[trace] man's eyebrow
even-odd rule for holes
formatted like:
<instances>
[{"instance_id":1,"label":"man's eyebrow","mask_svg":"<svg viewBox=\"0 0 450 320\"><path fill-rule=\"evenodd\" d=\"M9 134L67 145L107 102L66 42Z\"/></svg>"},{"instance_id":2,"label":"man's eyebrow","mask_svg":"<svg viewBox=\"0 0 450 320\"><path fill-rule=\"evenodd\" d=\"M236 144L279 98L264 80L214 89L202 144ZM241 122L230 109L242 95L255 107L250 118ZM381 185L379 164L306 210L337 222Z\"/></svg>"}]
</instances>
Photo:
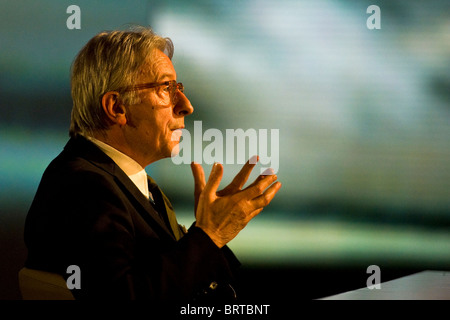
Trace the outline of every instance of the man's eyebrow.
<instances>
[{"instance_id":1,"label":"man's eyebrow","mask_svg":"<svg viewBox=\"0 0 450 320\"><path fill-rule=\"evenodd\" d=\"M162 81L164 80L162 79L167 79L168 77L171 81L172 80L171 78L175 77L174 76L173 74L169 73L165 73L157 77L157 82Z\"/></svg>"}]
</instances>

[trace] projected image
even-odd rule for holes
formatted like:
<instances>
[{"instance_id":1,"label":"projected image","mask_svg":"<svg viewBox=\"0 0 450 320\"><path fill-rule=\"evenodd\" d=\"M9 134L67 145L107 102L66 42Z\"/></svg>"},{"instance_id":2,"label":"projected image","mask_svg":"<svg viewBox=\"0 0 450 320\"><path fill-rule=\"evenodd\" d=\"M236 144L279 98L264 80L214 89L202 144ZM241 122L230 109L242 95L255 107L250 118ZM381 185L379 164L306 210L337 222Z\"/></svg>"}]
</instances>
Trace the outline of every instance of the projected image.
<instances>
[{"instance_id":1,"label":"projected image","mask_svg":"<svg viewBox=\"0 0 450 320\"><path fill-rule=\"evenodd\" d=\"M339 261L380 259L397 263L431 261L449 263L448 245L449 199L449 97L446 91L449 81L445 66L448 62L448 14L444 14L446 3L437 1L430 6L416 2L379 3L379 21L367 2L303 1L247 1L234 7L225 2L192 6L174 0L168 5L149 10L149 22L158 30L168 31L177 47L175 62L180 77L185 81L197 109L195 119L202 120L203 127L218 128L225 133L228 128L257 129L279 129L279 156L279 169L277 173L284 186L274 203L274 212L265 213L235 244L259 262L271 260L263 253L272 247L273 261L304 263L316 257L322 264ZM184 182L175 187L177 195L185 193L183 185L191 179L185 166L176 168L177 177ZM173 165L167 162L167 167L155 169L168 184ZM250 148L258 143L248 135L246 152L251 156ZM203 141L204 149L213 144ZM190 133L196 129L191 121Z\"/></svg>"},{"instance_id":2,"label":"projected image","mask_svg":"<svg viewBox=\"0 0 450 320\"><path fill-rule=\"evenodd\" d=\"M240 6L218 5L191 6L176 2L150 14L150 22L158 30L167 30L176 45L177 55L175 59L181 77L189 77L187 88L198 108L197 116L211 128L280 128L280 177L294 188L284 191L285 196L304 203L310 201L346 201L365 206L383 206L401 209L443 211L448 208L448 160L448 96L443 89L449 81L443 67L448 61L448 46L444 45L446 41L447 16L439 14L439 6L427 6L429 14L414 18L421 9L421 3L409 3L394 9L387 5L381 30L368 30L366 20L371 15L365 13L363 4L356 5L326 1L255 2L249 1ZM396 18L396 9L403 14L410 12L412 18ZM220 111L220 121L215 116Z\"/></svg>"}]
</instances>

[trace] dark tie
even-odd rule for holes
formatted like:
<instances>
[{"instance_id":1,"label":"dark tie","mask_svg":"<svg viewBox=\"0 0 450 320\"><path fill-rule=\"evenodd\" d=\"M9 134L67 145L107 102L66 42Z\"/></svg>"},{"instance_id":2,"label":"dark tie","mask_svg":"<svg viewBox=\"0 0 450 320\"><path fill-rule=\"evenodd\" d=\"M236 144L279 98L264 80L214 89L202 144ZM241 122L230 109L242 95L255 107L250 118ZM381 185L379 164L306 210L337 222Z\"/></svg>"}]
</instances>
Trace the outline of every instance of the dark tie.
<instances>
[{"instance_id":1,"label":"dark tie","mask_svg":"<svg viewBox=\"0 0 450 320\"><path fill-rule=\"evenodd\" d=\"M161 219L169 229L170 231L171 229L170 224L167 218L167 214L165 214L165 210L161 207L161 200L163 199L157 199L159 200L157 204L156 201L154 193L153 195L154 190L152 193L153 197L149 197L149 201L152 206L158 214Z\"/></svg>"}]
</instances>

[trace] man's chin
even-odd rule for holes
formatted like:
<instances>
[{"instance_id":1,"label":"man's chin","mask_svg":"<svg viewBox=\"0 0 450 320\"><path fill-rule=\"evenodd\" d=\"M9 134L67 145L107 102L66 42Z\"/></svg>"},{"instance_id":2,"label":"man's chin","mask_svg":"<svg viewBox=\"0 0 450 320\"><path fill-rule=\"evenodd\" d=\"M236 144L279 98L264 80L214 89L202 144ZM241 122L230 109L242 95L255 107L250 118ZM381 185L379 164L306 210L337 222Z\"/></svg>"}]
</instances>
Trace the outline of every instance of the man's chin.
<instances>
[{"instance_id":1,"label":"man's chin","mask_svg":"<svg viewBox=\"0 0 450 320\"><path fill-rule=\"evenodd\" d=\"M179 143L177 143L172 147L171 154L170 153L169 157L174 157L178 155L180 151Z\"/></svg>"}]
</instances>

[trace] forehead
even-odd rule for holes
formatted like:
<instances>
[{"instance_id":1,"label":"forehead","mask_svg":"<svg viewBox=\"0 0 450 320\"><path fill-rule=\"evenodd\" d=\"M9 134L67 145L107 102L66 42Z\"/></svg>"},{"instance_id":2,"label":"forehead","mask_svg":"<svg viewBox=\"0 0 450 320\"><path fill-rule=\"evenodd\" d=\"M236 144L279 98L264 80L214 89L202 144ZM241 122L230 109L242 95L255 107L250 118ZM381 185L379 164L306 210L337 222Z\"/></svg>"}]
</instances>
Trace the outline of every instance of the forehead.
<instances>
[{"instance_id":1,"label":"forehead","mask_svg":"<svg viewBox=\"0 0 450 320\"><path fill-rule=\"evenodd\" d=\"M176 73L172 62L169 57L160 50L154 50L149 56L143 67L142 74L145 80L152 82L156 82L172 80L176 80Z\"/></svg>"}]
</instances>

